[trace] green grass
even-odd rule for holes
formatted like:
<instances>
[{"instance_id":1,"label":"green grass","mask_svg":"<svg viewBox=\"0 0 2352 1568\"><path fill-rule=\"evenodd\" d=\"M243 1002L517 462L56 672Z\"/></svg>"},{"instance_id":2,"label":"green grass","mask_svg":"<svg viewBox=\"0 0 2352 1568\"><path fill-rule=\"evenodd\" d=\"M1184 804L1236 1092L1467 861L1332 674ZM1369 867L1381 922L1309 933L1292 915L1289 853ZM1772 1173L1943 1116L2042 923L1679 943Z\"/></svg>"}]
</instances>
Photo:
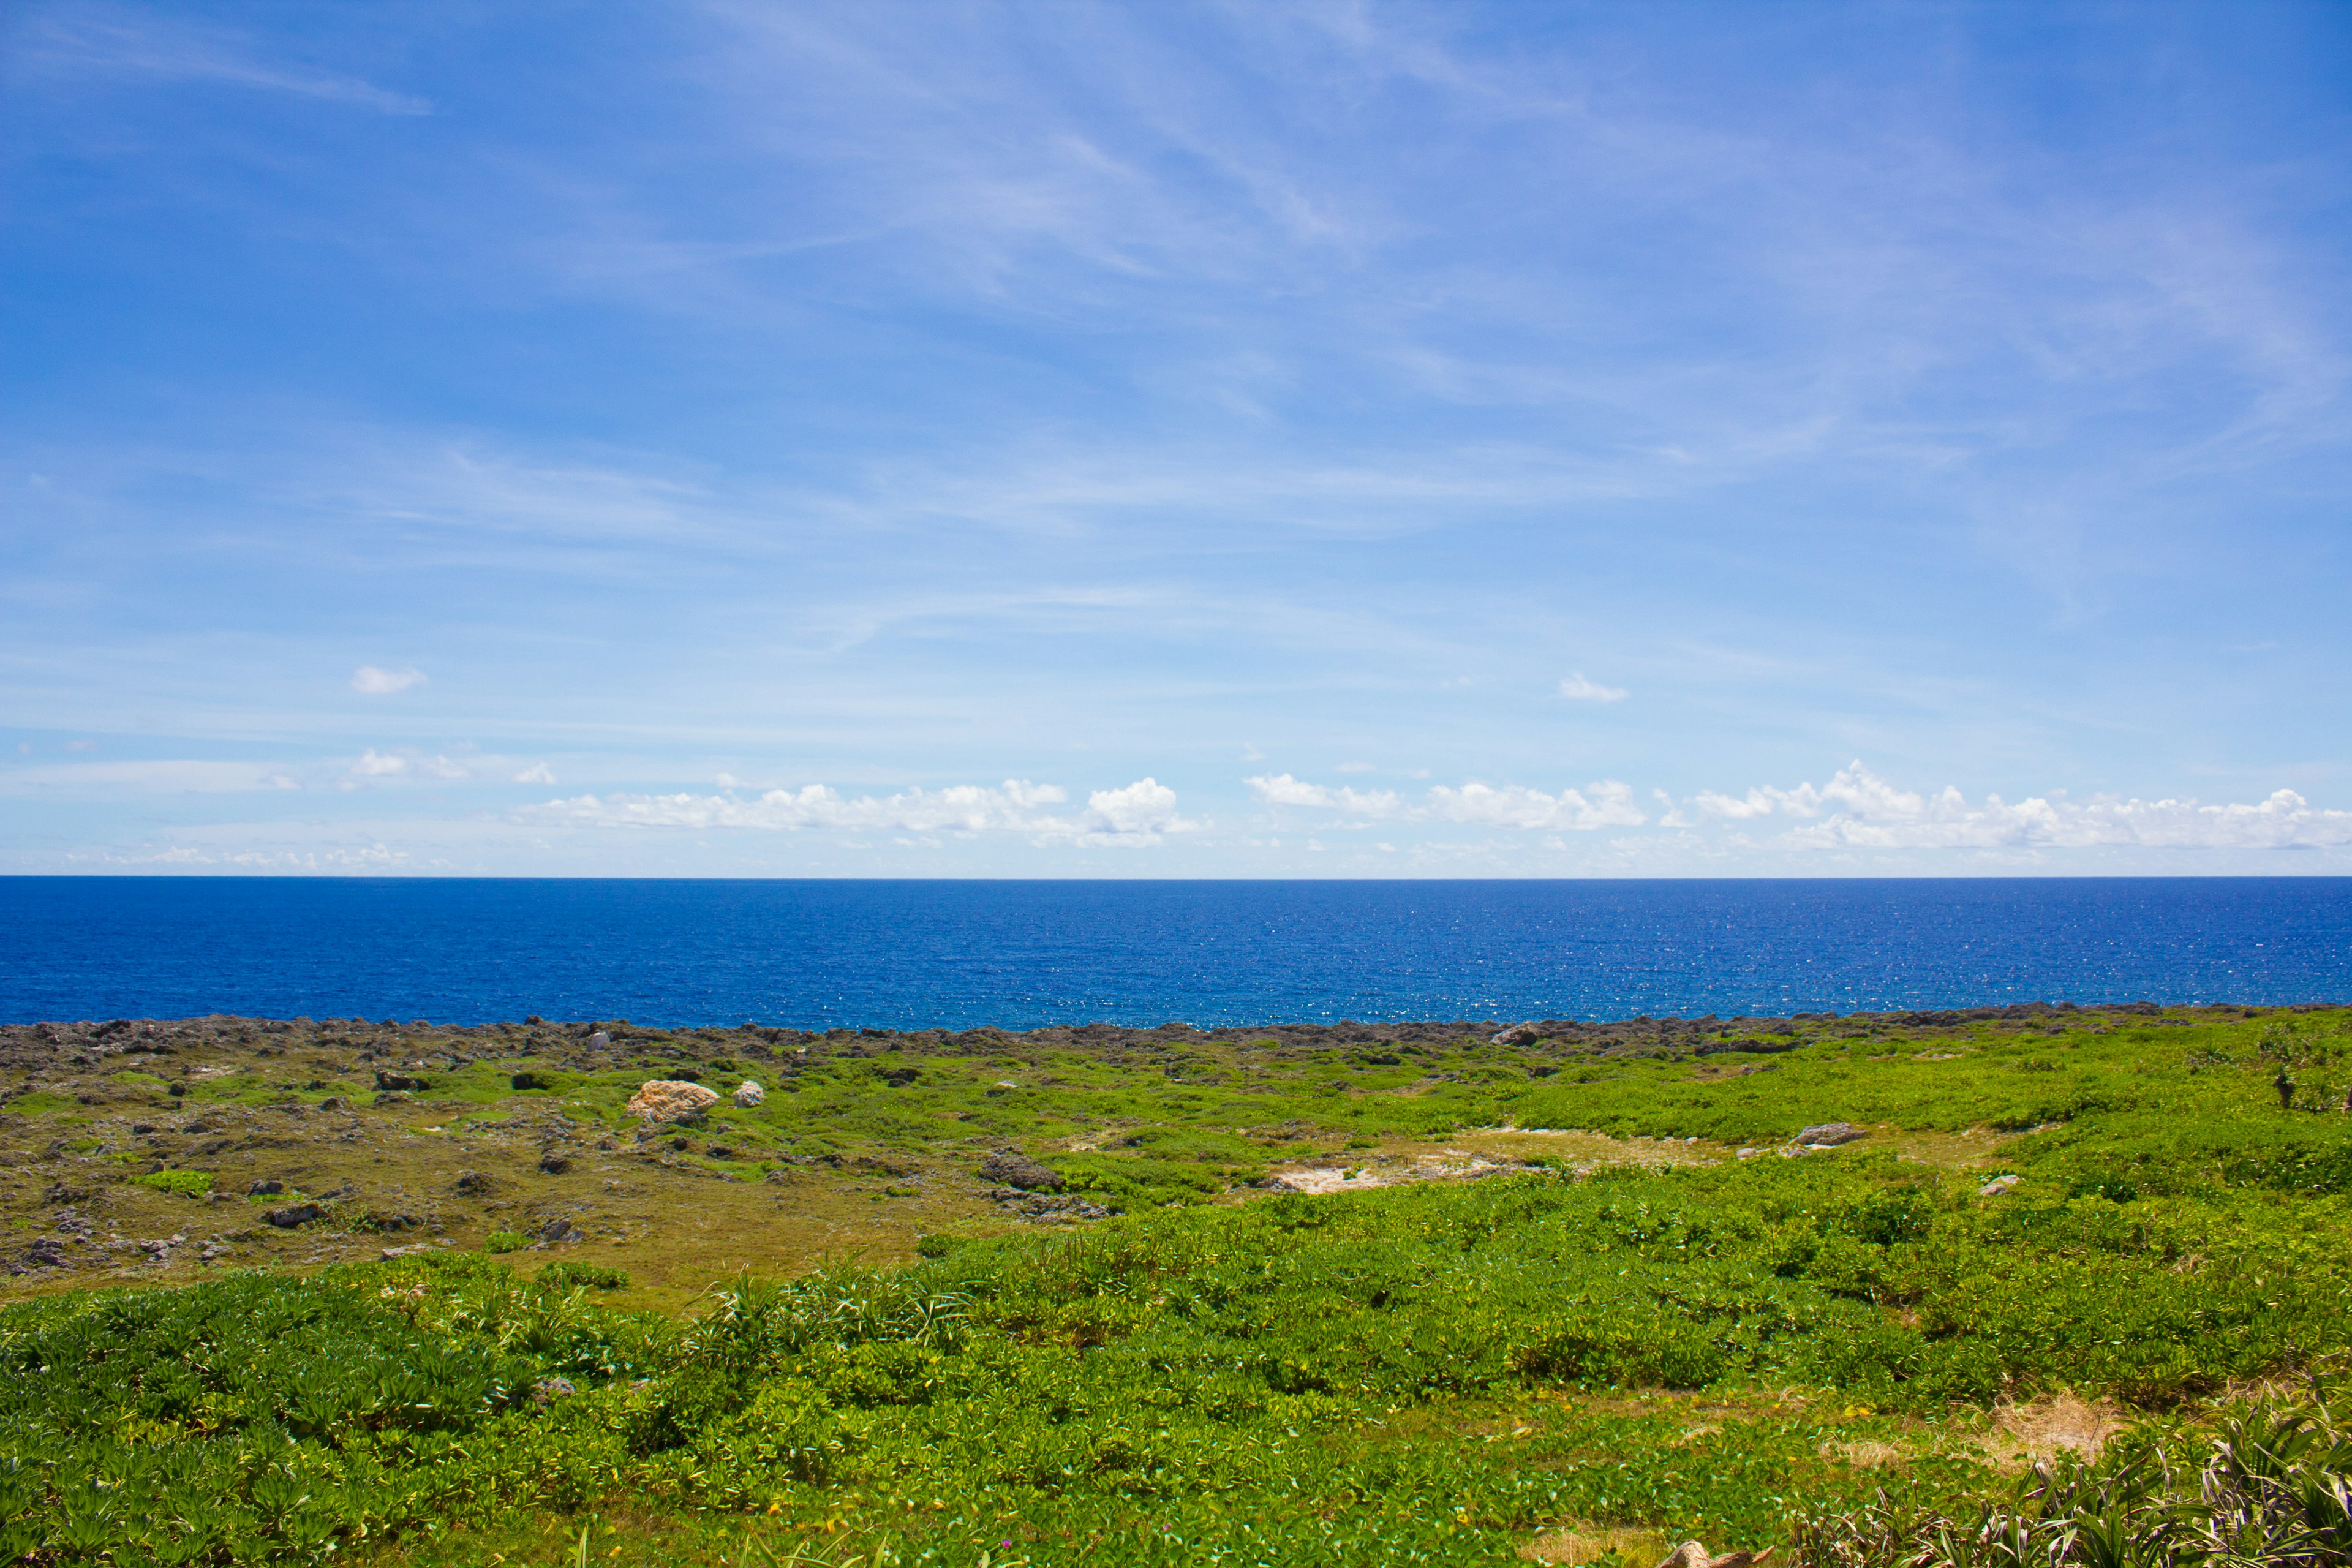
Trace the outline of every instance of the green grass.
<instances>
[{"instance_id":1,"label":"green grass","mask_svg":"<svg viewBox=\"0 0 2352 1568\"><path fill-rule=\"evenodd\" d=\"M204 1197L211 1192L214 1182L213 1173L202 1171L168 1169L131 1176L129 1180L135 1184L161 1192L172 1193L193 1197Z\"/></svg>"},{"instance_id":2,"label":"green grass","mask_svg":"<svg viewBox=\"0 0 2352 1568\"><path fill-rule=\"evenodd\" d=\"M1365 1065L1346 1053L1197 1044L1144 1061L1047 1049L812 1062L756 1112L726 1107L691 1138L749 1170L785 1152L928 1149L945 1125L1029 1147L1120 1218L1049 1232L934 1234L903 1269L833 1263L788 1279L736 1279L680 1315L634 1307L625 1274L567 1256L529 1279L491 1257L527 1244L503 1229L487 1246L290 1275L238 1273L181 1289L64 1293L1 1309L0 1552L42 1561L555 1563L587 1529L595 1562L757 1562L800 1553L904 1563L1502 1563L1542 1532L1801 1550L1801 1561L1893 1562L1933 1534L2053 1507L1997 1466L1994 1408L2057 1390L2116 1401L2149 1425L2116 1452L2198 1454L2210 1401L2290 1370L2321 1380L2352 1343L2352 1121L2341 1112L2341 1015L2141 1026L2082 1020L2060 1036L1979 1026L1840 1039L1824 1021L1785 1055L1600 1054L1455 1043ZM1713 1142L1652 1164L1556 1156L1520 1173L1313 1197L1239 1187L1286 1157L1456 1131L1465 1121ZM563 1075L568 1113L617 1127L619 1099L651 1073L635 1068ZM2067 1493L2158 1518L2177 1495L2099 1472ZM1834 1118L1876 1125L1872 1140L1827 1153L1780 1155L1801 1126ZM449 1100L511 1089L504 1060L448 1072ZM919 1078L892 1089L873 1071L902 1060Z\"/></svg>"}]
</instances>

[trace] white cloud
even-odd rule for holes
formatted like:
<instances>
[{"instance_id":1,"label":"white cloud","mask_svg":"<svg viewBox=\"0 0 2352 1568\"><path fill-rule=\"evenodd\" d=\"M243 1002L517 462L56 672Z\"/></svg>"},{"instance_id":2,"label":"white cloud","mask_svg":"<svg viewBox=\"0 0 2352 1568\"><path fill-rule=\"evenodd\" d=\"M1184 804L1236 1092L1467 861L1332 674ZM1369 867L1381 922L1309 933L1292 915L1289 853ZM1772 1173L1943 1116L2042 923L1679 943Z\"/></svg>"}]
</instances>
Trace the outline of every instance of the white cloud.
<instances>
[{"instance_id":1,"label":"white cloud","mask_svg":"<svg viewBox=\"0 0 2352 1568\"><path fill-rule=\"evenodd\" d=\"M249 48L246 39L236 31L124 8L96 5L42 21L23 38L23 58L37 68L62 74L102 73L146 76L167 80L212 82L339 103L395 116L426 115L434 109L425 99L381 88L354 77L269 59Z\"/></svg>"},{"instance_id":2,"label":"white cloud","mask_svg":"<svg viewBox=\"0 0 2352 1568\"><path fill-rule=\"evenodd\" d=\"M1769 815L1776 808L1774 795L1761 789L1750 789L1745 797L1731 796L1703 790L1696 796L1695 803L1700 811L1708 816L1727 820L1744 821Z\"/></svg>"},{"instance_id":3,"label":"white cloud","mask_svg":"<svg viewBox=\"0 0 2352 1568\"><path fill-rule=\"evenodd\" d=\"M1204 825L1180 816L1175 791L1148 776L1122 788L1092 792L1084 812L1061 816L1045 809L1067 802L1065 789L1012 779L998 786L957 785L937 790L911 789L887 796L845 796L823 784L772 790L749 800L730 795L578 796L531 808L527 816L574 826L752 829L774 831L828 830L971 835L1000 831L1027 835L1039 843L1070 843L1091 847L1141 846L1158 843L1164 835L1193 831Z\"/></svg>"},{"instance_id":4,"label":"white cloud","mask_svg":"<svg viewBox=\"0 0 2352 1568\"><path fill-rule=\"evenodd\" d=\"M1625 700L1630 694L1627 689L1607 686L1590 679L1580 671L1572 673L1559 683L1559 695L1566 700L1611 703Z\"/></svg>"},{"instance_id":5,"label":"white cloud","mask_svg":"<svg viewBox=\"0 0 2352 1568\"><path fill-rule=\"evenodd\" d=\"M1347 816L1371 821L1411 816L1414 811L1393 792L1382 790L1360 791L1346 786L1336 788L1300 781L1286 773L1255 776L1244 780L1265 805L1336 810Z\"/></svg>"},{"instance_id":6,"label":"white cloud","mask_svg":"<svg viewBox=\"0 0 2352 1568\"><path fill-rule=\"evenodd\" d=\"M1414 805L1390 790L1364 792L1314 784L1284 773L1244 779L1264 805L1335 811L1360 821L1434 819L1458 823L1526 829L1589 829L1643 825L1648 818L1633 802L1633 787L1618 781L1602 781L1588 786L1589 794L1570 788L1554 795L1517 785L1494 786L1474 782L1458 788L1433 785L1424 805Z\"/></svg>"},{"instance_id":7,"label":"white cloud","mask_svg":"<svg viewBox=\"0 0 2352 1568\"><path fill-rule=\"evenodd\" d=\"M1195 831L1204 825L1178 816L1176 792L1148 776L1121 789L1092 792L1089 795L1086 831L1077 836L1080 843L1099 845L1154 843L1164 834Z\"/></svg>"},{"instance_id":8,"label":"white cloud","mask_svg":"<svg viewBox=\"0 0 2352 1568\"><path fill-rule=\"evenodd\" d=\"M352 764L350 771L353 775L372 777L400 775L407 772L408 764L406 758L394 754L380 754L372 747Z\"/></svg>"},{"instance_id":9,"label":"white cloud","mask_svg":"<svg viewBox=\"0 0 2352 1568\"><path fill-rule=\"evenodd\" d=\"M384 695L396 693L427 682L427 677L422 671L413 667L394 670L370 665L359 667L352 674L350 684L352 690L370 695Z\"/></svg>"},{"instance_id":10,"label":"white cloud","mask_svg":"<svg viewBox=\"0 0 2352 1568\"><path fill-rule=\"evenodd\" d=\"M558 781L548 765L543 761L532 763L513 775L513 783L549 785L555 785ZM730 782L721 774L721 784Z\"/></svg>"},{"instance_id":11,"label":"white cloud","mask_svg":"<svg viewBox=\"0 0 2352 1568\"><path fill-rule=\"evenodd\" d=\"M270 870L300 873L357 869L379 869L413 866L414 862L406 851L390 848L380 841L359 848L301 852L230 851L211 852L187 846L147 853L129 854L102 853L94 858L105 864L130 866L230 866L250 870Z\"/></svg>"},{"instance_id":12,"label":"white cloud","mask_svg":"<svg viewBox=\"0 0 2352 1568\"><path fill-rule=\"evenodd\" d=\"M66 764L0 772L0 792L124 789L151 793L236 793L299 789L298 781L273 764L200 760L155 760Z\"/></svg>"},{"instance_id":13,"label":"white cloud","mask_svg":"<svg viewBox=\"0 0 2352 1568\"><path fill-rule=\"evenodd\" d=\"M2352 812L2315 808L2294 790L2280 789L2258 803L2203 805L2192 798L2155 800L2103 796L2081 804L2058 797L2032 796L2012 805L1991 794L1973 805L1954 786L1928 795L1898 789L1857 762L1838 772L1826 785L1759 786L1738 797L1702 791L1695 802L1702 813L1742 822L1778 815L1801 820L1776 841L1791 848L2328 848L2352 847Z\"/></svg>"},{"instance_id":14,"label":"white cloud","mask_svg":"<svg viewBox=\"0 0 2352 1568\"><path fill-rule=\"evenodd\" d=\"M1372 763L1357 761L1340 763L1336 770L1343 773L1361 773L1372 771Z\"/></svg>"},{"instance_id":15,"label":"white cloud","mask_svg":"<svg viewBox=\"0 0 2352 1568\"><path fill-rule=\"evenodd\" d=\"M1432 811L1436 816L1453 822L1523 829L1564 829L1585 831L1606 826L1633 826L1645 824L1647 816L1633 803L1633 787L1618 781L1601 781L1588 786L1589 794L1568 788L1556 795L1517 785L1496 787L1473 782L1457 790L1440 785L1431 789Z\"/></svg>"}]
</instances>

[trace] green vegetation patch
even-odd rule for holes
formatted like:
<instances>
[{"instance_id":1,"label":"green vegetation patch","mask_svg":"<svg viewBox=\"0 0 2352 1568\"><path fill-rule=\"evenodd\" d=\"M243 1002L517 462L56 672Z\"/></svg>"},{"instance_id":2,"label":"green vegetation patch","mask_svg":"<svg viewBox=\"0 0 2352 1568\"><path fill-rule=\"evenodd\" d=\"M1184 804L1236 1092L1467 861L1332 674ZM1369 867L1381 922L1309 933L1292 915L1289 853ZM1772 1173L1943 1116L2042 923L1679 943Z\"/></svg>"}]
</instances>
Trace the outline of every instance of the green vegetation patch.
<instances>
[{"instance_id":1,"label":"green vegetation patch","mask_svg":"<svg viewBox=\"0 0 2352 1568\"><path fill-rule=\"evenodd\" d=\"M169 1169L132 1175L128 1179L131 1184L157 1191L195 1197L206 1196L212 1190L215 1179L212 1173L194 1170Z\"/></svg>"},{"instance_id":2,"label":"green vegetation patch","mask_svg":"<svg viewBox=\"0 0 2352 1568\"><path fill-rule=\"evenodd\" d=\"M236 1160L201 1141L233 1137L318 1191L384 1206L380 1229L440 1235L448 1214L486 1243L290 1275L226 1274L175 1290L67 1292L1 1306L0 1550L40 1563L569 1562L584 1530L598 1561L1045 1563L1496 1564L1544 1538L1754 1549L1779 1542L1800 1563L1916 1563L1948 1536L2021 1527L2047 1562L2093 1502L2129 1523L2198 1495L2219 1396L2290 1370L2324 1386L2352 1347L2352 1131L2343 1016L1951 1016L1906 1029L1832 1019L1643 1027L1554 1042L1089 1033L830 1037L741 1030L698 1062L688 1036L616 1030L626 1058L397 1052L452 1105L387 1105L361 1165L338 1116L102 1114L102 1139L19 1133L46 1160L70 1149L133 1219L205 1173L161 1170L117 1185L110 1158ZM790 1226L837 1248L845 1200L903 1227L915 1264L720 1281L680 1315L635 1310L704 1288L667 1272ZM2095 1470L2046 1469L2019 1491L1995 1415L2063 1389L2143 1421ZM1279 1165L1310 1160L1388 1180L1454 1140L1515 1166L1505 1174L1312 1195L1252 1187ZM620 1106L645 1079L696 1073L724 1095L740 1070L770 1097L643 1140ZM570 1210L642 1281L567 1248L528 1280L499 1259ZM220 1090L275 1106L327 1069L268 1057ZM2318 1454L2299 1474L2323 1489L2340 1470L2324 1413L2256 1436ZM1050 1165L1062 1194L992 1192L979 1169L998 1150ZM236 1205L235 1243L248 1261L289 1242ZM1807 1152L1794 1135L1831 1121L1860 1123L1860 1141ZM383 1242L304 1235L288 1264ZM29 1263L86 1244L19 1236ZM382 1163L413 1195L357 1189Z\"/></svg>"},{"instance_id":3,"label":"green vegetation patch","mask_svg":"<svg viewBox=\"0 0 2352 1568\"><path fill-rule=\"evenodd\" d=\"M1141 1561L1176 1563L1209 1547L1269 1563L1494 1562L1534 1531L1568 1521L1645 1525L1754 1544L1784 1533L1791 1499L1861 1509L1889 1479L1822 1454L1912 1431L1902 1493L1952 1509L1998 1481L1971 1449L1915 1439L1917 1420L2060 1385L2163 1405L2345 1344L2352 1283L2343 1199L2249 1190L2118 1202L2034 1177L2012 1194L1979 1196L1977 1180L1853 1154L1657 1172L1631 1168L1162 1211L1066 1235L973 1239L905 1271L833 1268L788 1282L740 1281L687 1322L598 1305L603 1271L561 1260L528 1285L478 1254L406 1259L293 1279L243 1276L175 1291L61 1297L0 1310L0 1463L17 1478L0 1547L90 1562L102 1548L173 1561L230 1560L232 1548L295 1562L382 1536L613 1502L813 1531L847 1521L957 1563L1013 1538L1031 1562L1078 1562L1108 1540ZM1704 1436L1622 1408L1650 1388L1736 1414Z\"/></svg>"}]
</instances>

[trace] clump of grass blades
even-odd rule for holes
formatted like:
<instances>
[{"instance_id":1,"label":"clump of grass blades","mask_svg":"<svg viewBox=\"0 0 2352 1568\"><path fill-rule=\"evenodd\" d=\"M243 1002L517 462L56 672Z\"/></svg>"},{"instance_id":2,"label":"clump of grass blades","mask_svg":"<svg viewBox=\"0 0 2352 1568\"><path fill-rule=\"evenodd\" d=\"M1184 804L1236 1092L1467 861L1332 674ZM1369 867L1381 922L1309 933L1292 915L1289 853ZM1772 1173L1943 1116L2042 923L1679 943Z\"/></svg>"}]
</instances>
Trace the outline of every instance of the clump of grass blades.
<instances>
[{"instance_id":1,"label":"clump of grass blades","mask_svg":"<svg viewBox=\"0 0 2352 1568\"><path fill-rule=\"evenodd\" d=\"M2241 1402L2223 1407L2210 1425L2169 1447L2155 1437L2119 1444L2095 1460L2067 1455L2038 1464L2007 1494L1958 1516L1880 1498L1859 1510L1804 1517L1795 1523L1794 1568L2123 1568L2129 1563L2186 1568L2234 1568L2253 1564L2309 1568L2352 1563L2352 1447L2324 1405Z\"/></svg>"}]
</instances>

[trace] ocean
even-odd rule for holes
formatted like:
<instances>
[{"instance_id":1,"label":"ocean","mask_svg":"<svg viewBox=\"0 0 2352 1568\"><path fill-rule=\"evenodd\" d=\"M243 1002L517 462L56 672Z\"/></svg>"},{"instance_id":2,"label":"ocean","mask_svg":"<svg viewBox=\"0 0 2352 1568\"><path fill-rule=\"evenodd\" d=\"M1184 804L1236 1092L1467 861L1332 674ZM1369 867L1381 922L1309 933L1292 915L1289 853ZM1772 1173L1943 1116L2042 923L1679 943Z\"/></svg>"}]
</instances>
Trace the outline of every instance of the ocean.
<instances>
[{"instance_id":1,"label":"ocean","mask_svg":"<svg viewBox=\"0 0 2352 1568\"><path fill-rule=\"evenodd\" d=\"M0 878L0 1021L236 1015L476 1022L524 1017L628 1019L638 1023L1010 1028L1098 1020L1133 1025L1722 1016L1951 1007L2032 1001L2285 1004L2352 1001L2352 879L1515 881L847 881Z\"/></svg>"}]
</instances>

